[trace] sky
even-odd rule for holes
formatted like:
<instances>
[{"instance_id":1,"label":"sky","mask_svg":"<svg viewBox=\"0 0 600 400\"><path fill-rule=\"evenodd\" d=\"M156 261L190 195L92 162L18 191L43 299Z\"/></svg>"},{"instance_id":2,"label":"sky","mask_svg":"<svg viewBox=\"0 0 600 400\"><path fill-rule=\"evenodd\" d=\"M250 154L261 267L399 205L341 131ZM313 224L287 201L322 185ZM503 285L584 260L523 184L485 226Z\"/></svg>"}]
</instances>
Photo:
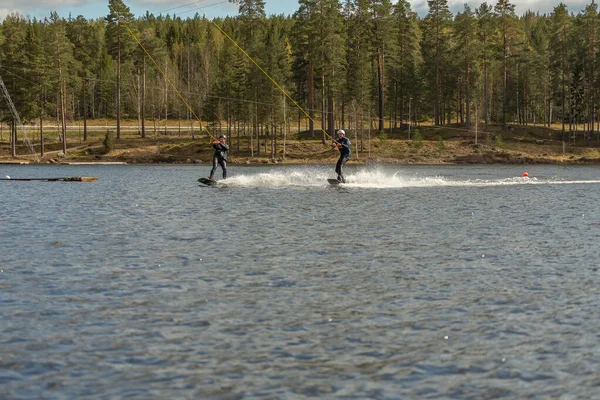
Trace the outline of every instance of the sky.
<instances>
[{"instance_id":1,"label":"sky","mask_svg":"<svg viewBox=\"0 0 600 400\"><path fill-rule=\"evenodd\" d=\"M99 1L91 0L0 0L0 18L13 13L18 13L27 17L42 19L50 16L50 11L55 11L62 17L83 15L86 19L93 19L105 17L108 13L108 0ZM198 0L194 2L190 0L123 0L135 16L145 15L147 10L154 15L165 14L175 14L183 18L192 17L197 11L200 15L204 13L208 19L230 15L237 15L238 6L226 0ZM518 16L529 10L538 11L542 13L550 13L560 0L511 0ZM267 15L276 14L292 14L299 8L297 0L265 0L265 10ZM477 7L483 1L473 0L448 0L450 10L454 13L463 9L463 5L467 3L473 8ZM562 0L574 14L582 11L593 0ZM427 0L409 0L414 11L423 17L428 13ZM488 0L488 4L494 5L497 0Z\"/></svg>"}]
</instances>

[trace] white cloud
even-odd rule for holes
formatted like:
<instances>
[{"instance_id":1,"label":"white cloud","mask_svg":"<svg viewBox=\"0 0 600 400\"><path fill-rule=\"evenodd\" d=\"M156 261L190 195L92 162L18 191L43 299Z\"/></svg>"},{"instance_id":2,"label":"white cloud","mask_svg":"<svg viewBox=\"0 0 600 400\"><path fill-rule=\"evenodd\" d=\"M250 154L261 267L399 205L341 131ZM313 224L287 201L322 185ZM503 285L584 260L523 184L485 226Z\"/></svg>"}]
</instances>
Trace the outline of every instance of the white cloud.
<instances>
[{"instance_id":1,"label":"white cloud","mask_svg":"<svg viewBox=\"0 0 600 400\"><path fill-rule=\"evenodd\" d=\"M3 4L0 10L0 19L12 13L18 13L28 17L44 18L49 16L51 11L57 11L60 16L65 17L69 15L82 15L87 18L102 18L108 14L108 0L0 0ZM124 0L124 2L137 17L143 15L148 11L154 15L167 13L180 15L184 18L195 14L205 12L208 18L237 14L238 5L220 0L197 0L192 4L192 0L179 2L171 0Z\"/></svg>"},{"instance_id":2,"label":"white cloud","mask_svg":"<svg viewBox=\"0 0 600 400\"><path fill-rule=\"evenodd\" d=\"M515 14L522 15L529 10L542 13L550 14L553 10L560 2L560 0L516 0L511 2L515 7ZM483 3L483 1L463 0L448 0L449 9L455 14L463 9L466 2L473 10ZM565 0L564 3L571 12L578 13L586 8L585 7L591 3L591 0ZM409 0L414 10L422 17L426 15L429 11L426 0ZM497 2L497 0L491 0L486 2L494 7Z\"/></svg>"},{"instance_id":3,"label":"white cloud","mask_svg":"<svg viewBox=\"0 0 600 400\"><path fill-rule=\"evenodd\" d=\"M11 14L19 14L28 17L36 17L38 18L50 16L50 11L55 10L66 9L80 7L84 5L88 5L91 1L79 0L8 0L2 0L2 8L0 8L0 20Z\"/></svg>"},{"instance_id":4,"label":"white cloud","mask_svg":"<svg viewBox=\"0 0 600 400\"><path fill-rule=\"evenodd\" d=\"M13 11L19 9L25 10L39 8L55 8L62 7L79 6L84 4L89 3L89 1L79 0L42 0L44 1L36 0L3 0L4 9L9 10L11 14Z\"/></svg>"},{"instance_id":5,"label":"white cloud","mask_svg":"<svg viewBox=\"0 0 600 400\"><path fill-rule=\"evenodd\" d=\"M0 19L1 19L11 14L12 13L17 13L22 14L22 10L14 8L15 9L4 8L0 8Z\"/></svg>"},{"instance_id":6,"label":"white cloud","mask_svg":"<svg viewBox=\"0 0 600 400\"><path fill-rule=\"evenodd\" d=\"M516 6L515 10L518 16L529 10L536 11L549 14L553 11L556 6L560 4L560 1L552 0L540 0L528 1L522 0L514 3ZM591 0L573 0L569 1L563 1L569 10L578 13L586 8L585 7L591 3Z\"/></svg>"}]
</instances>

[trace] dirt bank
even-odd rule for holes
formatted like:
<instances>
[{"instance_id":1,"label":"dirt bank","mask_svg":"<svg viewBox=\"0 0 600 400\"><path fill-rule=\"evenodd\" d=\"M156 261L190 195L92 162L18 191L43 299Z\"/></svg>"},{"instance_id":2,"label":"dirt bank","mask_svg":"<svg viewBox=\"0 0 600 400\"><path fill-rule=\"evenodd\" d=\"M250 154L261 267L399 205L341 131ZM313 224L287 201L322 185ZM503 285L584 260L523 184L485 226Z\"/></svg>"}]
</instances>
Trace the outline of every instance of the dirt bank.
<instances>
[{"instance_id":1,"label":"dirt bank","mask_svg":"<svg viewBox=\"0 0 600 400\"><path fill-rule=\"evenodd\" d=\"M439 164L600 164L600 142L592 140L585 143L576 137L570 142L563 142L555 130L539 127L512 127L508 131L492 130L488 133L475 134L459 128L449 127L439 128L425 127L413 132L409 141L406 130L359 137L350 131L349 136L353 144L353 155L350 163ZM45 146L46 153L41 162L46 163L72 163L85 162L108 163L114 162L138 164L174 163L207 164L211 162L212 148L205 137L194 139L181 135L160 135L143 139L134 134L114 141L114 148L107 153L101 137L92 138L86 143L69 143L67 154L63 155L61 143L50 143ZM286 138L285 147L280 137L276 143L272 138L266 140L262 137L259 143L249 138L233 135L229 139L230 150L229 164L267 164L274 163L297 164L326 164L335 162L338 153L317 137L310 137L306 131ZM0 149L0 162L33 162L34 158L25 146L18 147L18 157L11 157L7 143L2 143Z\"/></svg>"}]
</instances>

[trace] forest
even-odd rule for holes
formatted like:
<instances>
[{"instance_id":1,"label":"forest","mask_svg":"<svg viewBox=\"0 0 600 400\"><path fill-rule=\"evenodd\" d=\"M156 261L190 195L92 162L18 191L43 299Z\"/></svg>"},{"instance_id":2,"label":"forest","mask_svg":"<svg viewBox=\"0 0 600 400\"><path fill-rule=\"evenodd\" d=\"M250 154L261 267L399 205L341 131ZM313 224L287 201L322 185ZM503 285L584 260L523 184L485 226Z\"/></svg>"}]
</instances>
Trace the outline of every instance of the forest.
<instances>
[{"instance_id":1,"label":"forest","mask_svg":"<svg viewBox=\"0 0 600 400\"><path fill-rule=\"evenodd\" d=\"M229 0L240 7L236 17L207 19L200 8L162 15L134 16L122 0L109 0L105 17L91 20L80 16L59 17L55 12L42 20L15 14L5 17L0 24L0 77L11 100L0 102L0 119L11 128L10 144L17 142L19 124L37 124L40 133L35 142L44 143L44 124L53 123L66 150L66 124L79 120L83 125L83 141L87 140L88 121L102 119L116 121L116 140L121 137L121 120L136 120L138 133L143 139L148 130L182 120L207 136L216 129L254 135L258 152L263 138L281 133L284 125L324 138L340 128L358 131L368 126L379 132L426 124L441 126L456 124L470 130L476 121L484 131L493 123L506 130L515 125L556 126L564 140L577 134L589 141L598 141L600 97L600 18L595 0L577 13L570 12L565 4L557 4L549 15L530 11L518 16L509 0L499 0L494 4L483 3L474 9L467 5L454 15L445 0L428 0L429 13L420 18L407 0L298 0L299 8L291 15L265 15L264 0Z\"/></svg>"}]
</instances>

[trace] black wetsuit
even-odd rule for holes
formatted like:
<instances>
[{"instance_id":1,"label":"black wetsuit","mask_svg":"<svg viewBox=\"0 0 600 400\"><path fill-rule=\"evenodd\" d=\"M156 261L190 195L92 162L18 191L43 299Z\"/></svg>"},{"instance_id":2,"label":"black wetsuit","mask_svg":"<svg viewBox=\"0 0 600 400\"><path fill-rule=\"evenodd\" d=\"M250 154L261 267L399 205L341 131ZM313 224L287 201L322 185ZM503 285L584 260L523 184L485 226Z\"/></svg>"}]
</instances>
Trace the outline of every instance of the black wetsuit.
<instances>
[{"instance_id":1,"label":"black wetsuit","mask_svg":"<svg viewBox=\"0 0 600 400\"><path fill-rule=\"evenodd\" d=\"M223 179L226 179L227 175L227 155L229 148L227 144L222 143L218 143L213 145L214 149L215 149L213 157L213 166L210 173L210 179L214 179L214 175L217 168L217 164L221 166L223 173Z\"/></svg>"},{"instance_id":2,"label":"black wetsuit","mask_svg":"<svg viewBox=\"0 0 600 400\"><path fill-rule=\"evenodd\" d=\"M346 183L345 178L343 174L343 168L345 164L349 160L351 153L351 143L349 139L345 137L340 138L335 141L343 146L339 147L340 155L336 165L335 171L338 175L337 179L341 182Z\"/></svg>"}]
</instances>

